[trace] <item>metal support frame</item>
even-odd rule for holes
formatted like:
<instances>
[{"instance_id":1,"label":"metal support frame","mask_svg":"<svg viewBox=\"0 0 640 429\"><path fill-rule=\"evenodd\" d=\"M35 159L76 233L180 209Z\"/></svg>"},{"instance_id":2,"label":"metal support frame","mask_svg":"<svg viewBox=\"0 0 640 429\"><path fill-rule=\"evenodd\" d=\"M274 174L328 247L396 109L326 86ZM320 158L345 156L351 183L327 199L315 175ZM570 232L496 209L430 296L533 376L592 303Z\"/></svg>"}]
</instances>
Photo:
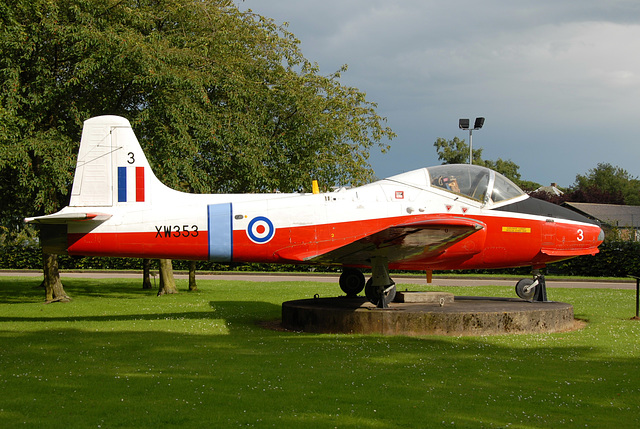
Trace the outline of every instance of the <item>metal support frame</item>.
<instances>
[{"instance_id":1,"label":"metal support frame","mask_svg":"<svg viewBox=\"0 0 640 429\"><path fill-rule=\"evenodd\" d=\"M372 278L371 276L372 287L376 290L376 294L378 298L376 305L379 308L388 308L388 304L386 298L395 284L389 275L388 264L388 258L379 256L371 259L372 271Z\"/></svg>"},{"instance_id":2,"label":"metal support frame","mask_svg":"<svg viewBox=\"0 0 640 429\"><path fill-rule=\"evenodd\" d=\"M541 274L539 269L534 269L533 272L534 278L534 282L537 282L537 285L535 289L535 293L532 301L539 302L548 302L547 296L545 275Z\"/></svg>"}]
</instances>

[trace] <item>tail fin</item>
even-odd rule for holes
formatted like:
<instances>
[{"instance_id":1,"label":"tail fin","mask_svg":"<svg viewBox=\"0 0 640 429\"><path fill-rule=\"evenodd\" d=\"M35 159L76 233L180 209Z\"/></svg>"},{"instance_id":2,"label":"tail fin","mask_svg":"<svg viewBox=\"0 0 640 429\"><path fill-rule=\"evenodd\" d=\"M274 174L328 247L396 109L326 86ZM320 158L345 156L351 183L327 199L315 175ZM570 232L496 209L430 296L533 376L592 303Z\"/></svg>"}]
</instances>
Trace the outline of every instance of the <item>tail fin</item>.
<instances>
[{"instance_id":1,"label":"tail fin","mask_svg":"<svg viewBox=\"0 0 640 429\"><path fill-rule=\"evenodd\" d=\"M128 120L117 116L100 116L85 120L83 129L76 167L70 203L70 207L98 207L150 202L152 187L159 182L153 173Z\"/></svg>"}]
</instances>

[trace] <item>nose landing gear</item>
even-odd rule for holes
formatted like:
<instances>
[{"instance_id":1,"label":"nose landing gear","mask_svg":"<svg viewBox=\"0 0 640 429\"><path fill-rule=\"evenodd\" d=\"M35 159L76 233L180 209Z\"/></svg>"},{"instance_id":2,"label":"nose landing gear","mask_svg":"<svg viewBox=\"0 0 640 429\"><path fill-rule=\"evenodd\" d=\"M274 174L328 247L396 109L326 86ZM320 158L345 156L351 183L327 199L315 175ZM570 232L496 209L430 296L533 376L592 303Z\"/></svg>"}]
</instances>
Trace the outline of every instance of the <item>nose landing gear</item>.
<instances>
[{"instance_id":1,"label":"nose landing gear","mask_svg":"<svg viewBox=\"0 0 640 429\"><path fill-rule=\"evenodd\" d=\"M544 275L541 274L539 269L533 269L533 279L522 279L516 284L515 289L517 295L522 299L539 302L547 302L546 282Z\"/></svg>"}]
</instances>

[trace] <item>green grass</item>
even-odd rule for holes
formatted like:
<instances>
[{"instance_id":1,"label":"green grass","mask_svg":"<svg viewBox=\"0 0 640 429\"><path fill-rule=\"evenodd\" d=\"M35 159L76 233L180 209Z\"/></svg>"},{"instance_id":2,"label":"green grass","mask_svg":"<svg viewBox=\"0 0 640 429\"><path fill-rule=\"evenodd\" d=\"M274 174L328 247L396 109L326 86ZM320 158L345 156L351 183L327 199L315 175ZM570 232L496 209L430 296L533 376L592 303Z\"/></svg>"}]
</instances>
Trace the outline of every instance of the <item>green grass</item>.
<instances>
[{"instance_id":1,"label":"green grass","mask_svg":"<svg viewBox=\"0 0 640 429\"><path fill-rule=\"evenodd\" d=\"M198 292L156 297L154 292L140 289L141 281L126 279L101 280L65 279L65 290L75 299L70 303L43 304L44 292L37 288L39 278L0 277L0 427L92 428L189 427L347 427L380 428L441 426L474 427L597 427L640 428L640 322L628 320L635 312L634 290L549 289L550 299L573 303L576 316L589 321L585 329L566 333L484 337L396 337L349 335L321 335L274 331L261 327L258 322L278 319L283 300L337 295L337 285L321 283L264 283L200 280ZM512 288L490 287L446 289L458 295L513 296Z\"/></svg>"}]
</instances>

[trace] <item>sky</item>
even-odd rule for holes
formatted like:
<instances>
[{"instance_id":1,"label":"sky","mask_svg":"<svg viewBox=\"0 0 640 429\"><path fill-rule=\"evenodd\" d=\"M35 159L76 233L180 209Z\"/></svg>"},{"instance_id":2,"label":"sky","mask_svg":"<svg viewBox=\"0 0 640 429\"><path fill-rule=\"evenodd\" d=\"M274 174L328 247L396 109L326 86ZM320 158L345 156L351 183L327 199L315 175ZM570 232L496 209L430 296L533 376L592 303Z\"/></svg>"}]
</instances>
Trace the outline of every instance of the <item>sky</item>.
<instances>
[{"instance_id":1,"label":"sky","mask_svg":"<svg viewBox=\"0 0 640 429\"><path fill-rule=\"evenodd\" d=\"M402 0L234 0L238 7L274 19L276 23L288 22L288 30L298 38L304 57L318 64L322 74L328 75L347 63L348 71L339 79L343 85L356 87L367 94L367 100L378 104L377 114L387 118L387 124L397 135L386 155L374 150L369 161L379 179L423 167L440 164L433 143L440 137L450 140L456 136L468 142L469 132L458 129L458 118L486 117L484 128L473 132L473 148L483 148L482 159L514 161L519 166L522 179L548 185L553 182L562 187L570 187L578 174L585 174L602 162L623 168L633 177L640 176L640 1L634 0Z\"/></svg>"}]
</instances>

